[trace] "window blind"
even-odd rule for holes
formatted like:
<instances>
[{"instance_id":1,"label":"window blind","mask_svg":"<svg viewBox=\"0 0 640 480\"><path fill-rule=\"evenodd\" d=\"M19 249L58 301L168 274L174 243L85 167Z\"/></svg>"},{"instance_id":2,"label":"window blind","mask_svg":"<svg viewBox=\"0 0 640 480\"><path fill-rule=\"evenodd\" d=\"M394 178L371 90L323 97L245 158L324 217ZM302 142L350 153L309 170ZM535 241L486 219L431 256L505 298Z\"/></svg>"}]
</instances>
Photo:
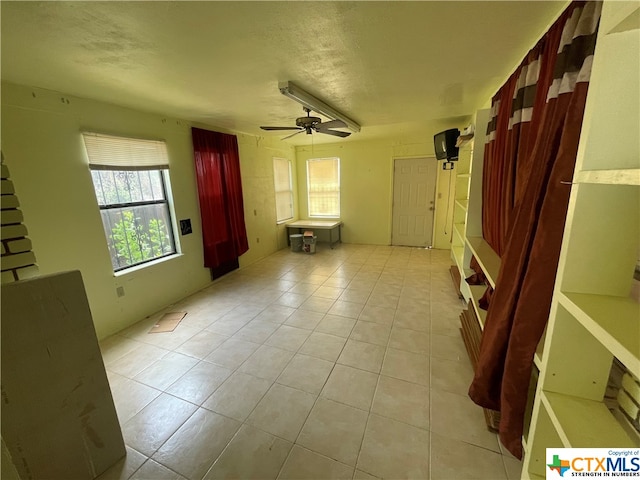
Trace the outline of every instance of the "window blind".
<instances>
[{"instance_id":1,"label":"window blind","mask_svg":"<svg viewBox=\"0 0 640 480\"><path fill-rule=\"evenodd\" d=\"M91 169L116 170L150 170L169 169L169 164L166 143L162 141L111 136L96 133L84 132L83 136Z\"/></svg>"},{"instance_id":2,"label":"window blind","mask_svg":"<svg viewBox=\"0 0 640 480\"><path fill-rule=\"evenodd\" d=\"M308 194L309 217L340 217L340 171L339 158L333 158L311 159L307 160Z\"/></svg>"}]
</instances>

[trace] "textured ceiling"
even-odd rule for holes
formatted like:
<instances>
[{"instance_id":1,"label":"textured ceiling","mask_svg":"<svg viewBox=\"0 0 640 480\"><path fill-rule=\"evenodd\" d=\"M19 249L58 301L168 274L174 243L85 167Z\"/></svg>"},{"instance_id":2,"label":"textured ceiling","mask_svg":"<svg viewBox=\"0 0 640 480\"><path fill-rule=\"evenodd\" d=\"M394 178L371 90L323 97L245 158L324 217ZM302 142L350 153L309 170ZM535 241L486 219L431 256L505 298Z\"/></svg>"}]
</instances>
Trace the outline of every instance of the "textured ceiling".
<instances>
[{"instance_id":1,"label":"textured ceiling","mask_svg":"<svg viewBox=\"0 0 640 480\"><path fill-rule=\"evenodd\" d=\"M303 114L301 106L279 93L278 83L289 79L363 125L362 132L343 140L317 134L315 141L348 141L415 132L432 125L468 116L486 102L567 3L563 1L329 2L177 2L165 1L121 2L1 2L2 80L34 86L262 136L281 135L260 130L259 125L291 125ZM286 141L296 145L310 142L305 134Z\"/></svg>"}]
</instances>

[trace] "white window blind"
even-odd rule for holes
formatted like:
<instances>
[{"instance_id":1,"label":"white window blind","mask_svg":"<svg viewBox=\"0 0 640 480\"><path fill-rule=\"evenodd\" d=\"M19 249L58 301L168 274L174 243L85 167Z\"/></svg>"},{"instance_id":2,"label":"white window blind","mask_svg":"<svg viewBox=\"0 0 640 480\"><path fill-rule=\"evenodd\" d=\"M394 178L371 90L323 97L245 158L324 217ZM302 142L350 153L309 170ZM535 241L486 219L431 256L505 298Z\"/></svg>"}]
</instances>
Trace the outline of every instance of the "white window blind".
<instances>
[{"instance_id":1,"label":"white window blind","mask_svg":"<svg viewBox=\"0 0 640 480\"><path fill-rule=\"evenodd\" d=\"M340 163L339 158L333 158L311 159L307 160L307 169L308 201L309 217L340 217Z\"/></svg>"},{"instance_id":2,"label":"white window blind","mask_svg":"<svg viewBox=\"0 0 640 480\"><path fill-rule=\"evenodd\" d=\"M91 168L95 170L152 170L169 169L169 164L166 144L161 141L110 136L96 133L84 132L83 136Z\"/></svg>"},{"instance_id":3,"label":"white window blind","mask_svg":"<svg viewBox=\"0 0 640 480\"><path fill-rule=\"evenodd\" d=\"M274 157L273 160L275 197L276 203L276 218L278 223L288 220L293 218L293 196L291 174L291 164L289 160L281 158Z\"/></svg>"}]
</instances>

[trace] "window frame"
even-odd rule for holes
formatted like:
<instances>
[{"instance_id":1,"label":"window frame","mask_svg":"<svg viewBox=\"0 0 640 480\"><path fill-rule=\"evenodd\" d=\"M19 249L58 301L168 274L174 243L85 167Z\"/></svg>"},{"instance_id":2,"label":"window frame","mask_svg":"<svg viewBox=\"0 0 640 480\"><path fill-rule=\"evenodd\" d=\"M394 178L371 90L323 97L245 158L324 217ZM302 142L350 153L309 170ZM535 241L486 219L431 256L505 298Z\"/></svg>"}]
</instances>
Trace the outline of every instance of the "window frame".
<instances>
[{"instance_id":1,"label":"window frame","mask_svg":"<svg viewBox=\"0 0 640 480\"><path fill-rule=\"evenodd\" d=\"M306 160L307 188L307 211L309 218L340 218L341 212L341 178L340 157L324 157L322 158L310 158ZM310 168L310 163L320 161L333 161L337 162L337 170L336 168L337 176L336 180L337 182L337 190L335 191L337 198L337 212L324 215L322 214L312 213L312 206L311 195L312 191L311 187Z\"/></svg>"},{"instance_id":2,"label":"window frame","mask_svg":"<svg viewBox=\"0 0 640 480\"><path fill-rule=\"evenodd\" d=\"M294 218L294 200L293 189L292 166L291 160L281 157L273 157L274 188L274 193L276 209L276 224L280 225ZM278 190L278 186L276 168L277 161L284 161L287 163L289 188L286 190ZM289 199L290 217L279 219L278 214L279 210L278 205L278 193L289 192Z\"/></svg>"},{"instance_id":3,"label":"window frame","mask_svg":"<svg viewBox=\"0 0 640 480\"><path fill-rule=\"evenodd\" d=\"M90 178L100 215L111 264L114 274L119 275L144 267L151 263L165 260L180 253L169 173L168 158L166 154L166 143L162 141L119 137L83 132L89 163ZM124 212L132 212L135 235L143 258L150 252L153 256L136 261L129 242L125 241L127 246L125 255L121 255L114 237L114 226L121 222L126 222ZM138 140L144 149L155 143L159 153L157 160L146 158L136 164L136 152L134 147L131 154L118 149L119 140L124 147L134 145ZM151 189L151 200L138 199L132 201L133 191L129 175L136 174L139 184L140 192L144 191L141 173L150 172L147 187ZM104 172L112 172L115 192L118 201L109 202L107 198L113 199L113 193L108 197L103 190ZM160 252L156 254L158 243L154 242L151 223L152 220L158 220L165 224L163 228L158 228L157 232L160 239L159 246ZM144 215L145 211L136 208L159 206L162 214ZM107 212L117 212L121 211L120 220L113 223ZM146 248L143 248L138 236L139 231L146 236ZM125 174L124 185L118 185L117 174ZM131 201L122 201L120 193L126 193ZM115 145L113 160L110 164L109 154ZM137 223L140 217L147 219L143 226ZM122 265L118 258L125 258L125 262L131 263ZM169 241L165 245L163 241L165 237ZM156 191L159 182L160 191ZM141 197L147 196L148 190ZM126 234L125 239L131 238Z\"/></svg>"}]
</instances>

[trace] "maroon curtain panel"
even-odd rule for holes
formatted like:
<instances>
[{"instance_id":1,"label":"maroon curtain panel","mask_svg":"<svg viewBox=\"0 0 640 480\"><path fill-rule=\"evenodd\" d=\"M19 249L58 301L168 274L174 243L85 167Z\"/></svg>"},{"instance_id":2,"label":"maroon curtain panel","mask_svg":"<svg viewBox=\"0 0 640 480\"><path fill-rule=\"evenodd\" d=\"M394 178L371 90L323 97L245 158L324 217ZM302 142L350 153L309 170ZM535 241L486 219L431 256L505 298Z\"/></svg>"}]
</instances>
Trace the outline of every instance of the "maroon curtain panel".
<instances>
[{"instance_id":1,"label":"maroon curtain panel","mask_svg":"<svg viewBox=\"0 0 640 480\"><path fill-rule=\"evenodd\" d=\"M501 267L489 306L474 378L469 390L470 397L479 405L501 412L499 432L503 445L519 459L522 455L521 440L533 358L548 319L582 122L601 6L600 2L573 2L564 12L534 49L515 75L520 81L510 79L494 99L494 117L488 131L495 127L495 133L489 136L488 155L499 155L488 159L489 172L485 169L484 181L493 188L504 183L499 192L484 192L483 198L493 200L483 207L483 223L485 239L501 254ZM511 115L508 122L498 117L505 112ZM519 93L518 85L529 88L529 93ZM502 108L502 102L511 103L512 108ZM496 198L505 203L498 210ZM522 81L522 72L530 80ZM534 77L536 86L534 95L532 84ZM491 178L495 167L497 178ZM506 124L506 132L498 132Z\"/></svg>"},{"instance_id":2,"label":"maroon curtain panel","mask_svg":"<svg viewBox=\"0 0 640 480\"><path fill-rule=\"evenodd\" d=\"M485 239L498 255L502 256L511 229L514 209L522 198L531 173L532 161L531 153L535 145L539 129L542 124L541 115L544 113L548 90L553 80L554 64L550 59L554 59L562 30L552 28L527 55L521 64L492 99L491 120L487 129L487 141L484 154L485 167L483 173L483 207L482 211L483 235Z\"/></svg>"},{"instance_id":3,"label":"maroon curtain panel","mask_svg":"<svg viewBox=\"0 0 640 480\"><path fill-rule=\"evenodd\" d=\"M233 261L248 250L248 243L245 224L240 165L237 140L236 136L196 128L192 128L192 135L203 236L204 258L204 266L213 269Z\"/></svg>"}]
</instances>

